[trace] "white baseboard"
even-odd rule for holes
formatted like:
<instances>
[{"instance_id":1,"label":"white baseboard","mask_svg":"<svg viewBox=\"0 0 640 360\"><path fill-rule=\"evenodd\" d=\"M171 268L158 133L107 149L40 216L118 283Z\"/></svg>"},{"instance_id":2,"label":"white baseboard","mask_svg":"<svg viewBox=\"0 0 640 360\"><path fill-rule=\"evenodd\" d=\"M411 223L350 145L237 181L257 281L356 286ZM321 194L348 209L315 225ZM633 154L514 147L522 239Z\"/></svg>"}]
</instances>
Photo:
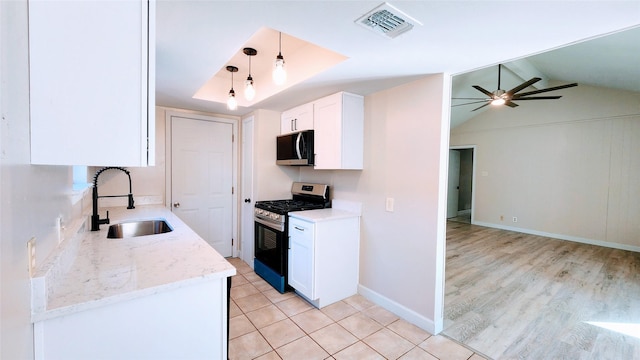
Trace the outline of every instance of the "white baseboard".
<instances>
[{"instance_id":1,"label":"white baseboard","mask_svg":"<svg viewBox=\"0 0 640 360\"><path fill-rule=\"evenodd\" d=\"M435 325L433 320L429 319L406 307L372 290L360 284L358 286L358 293L372 302L395 314L404 320L409 322L417 326L430 333L435 335Z\"/></svg>"},{"instance_id":2,"label":"white baseboard","mask_svg":"<svg viewBox=\"0 0 640 360\"><path fill-rule=\"evenodd\" d=\"M500 225L498 224L475 221L472 224L486 227L518 232L534 235L547 237L562 240L570 241L592 245L629 251L640 252L640 247L638 246L627 245L599 240L583 238L567 235L551 233L528 229Z\"/></svg>"}]
</instances>

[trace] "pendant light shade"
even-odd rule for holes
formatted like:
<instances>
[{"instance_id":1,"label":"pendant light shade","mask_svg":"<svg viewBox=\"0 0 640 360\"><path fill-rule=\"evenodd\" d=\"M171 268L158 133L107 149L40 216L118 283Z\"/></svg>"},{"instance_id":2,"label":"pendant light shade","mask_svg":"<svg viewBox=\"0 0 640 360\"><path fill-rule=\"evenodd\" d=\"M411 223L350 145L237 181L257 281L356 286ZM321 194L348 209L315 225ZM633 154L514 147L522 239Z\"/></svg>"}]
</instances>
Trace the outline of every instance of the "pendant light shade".
<instances>
[{"instance_id":1,"label":"pendant light shade","mask_svg":"<svg viewBox=\"0 0 640 360\"><path fill-rule=\"evenodd\" d=\"M253 82L253 80L251 76L247 76L249 77L245 80L245 86L244 93L246 100L251 101L255 98L255 93L256 95L255 88Z\"/></svg>"},{"instance_id":2,"label":"pendant light shade","mask_svg":"<svg viewBox=\"0 0 640 360\"><path fill-rule=\"evenodd\" d=\"M254 99L256 93L252 76L251 75L251 57L257 55L257 50L250 48L244 48L243 51L249 58L249 71L247 79L245 81L244 95L246 100L251 101Z\"/></svg>"},{"instance_id":3,"label":"pendant light shade","mask_svg":"<svg viewBox=\"0 0 640 360\"><path fill-rule=\"evenodd\" d=\"M273 73L272 72L274 83L277 85L281 85L285 83L287 75L286 72L284 59L281 53L282 38L282 34L280 31L279 38L279 53L277 56L274 64Z\"/></svg>"},{"instance_id":4,"label":"pendant light shade","mask_svg":"<svg viewBox=\"0 0 640 360\"><path fill-rule=\"evenodd\" d=\"M228 110L232 110L233 111L237 109L237 101L235 97L235 93L233 89L231 89L228 96L227 102L227 106Z\"/></svg>"},{"instance_id":5,"label":"pendant light shade","mask_svg":"<svg viewBox=\"0 0 640 360\"><path fill-rule=\"evenodd\" d=\"M238 68L234 66L228 66L226 67L227 71L231 72L231 88L229 92L227 102L227 106L228 110L232 110L232 111L237 109L237 101L235 97L235 92L233 88L233 73L238 71Z\"/></svg>"}]
</instances>

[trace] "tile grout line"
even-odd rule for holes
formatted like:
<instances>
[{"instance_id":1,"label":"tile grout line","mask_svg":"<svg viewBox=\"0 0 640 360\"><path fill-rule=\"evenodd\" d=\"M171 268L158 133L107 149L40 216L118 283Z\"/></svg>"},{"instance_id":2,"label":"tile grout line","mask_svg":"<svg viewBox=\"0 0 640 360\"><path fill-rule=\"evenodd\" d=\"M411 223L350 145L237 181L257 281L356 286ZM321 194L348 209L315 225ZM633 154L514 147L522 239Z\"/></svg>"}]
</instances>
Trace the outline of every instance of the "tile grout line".
<instances>
[{"instance_id":1,"label":"tile grout line","mask_svg":"<svg viewBox=\"0 0 640 360\"><path fill-rule=\"evenodd\" d=\"M294 342L307 337L328 355L328 359L335 359L335 355L360 342L369 349L382 357L386 359L384 355L363 340L386 329L409 343L412 346L396 358L401 358L417 348L422 351L438 359L436 355L421 347L389 327L402 319L398 317L390 323L386 325L375 318L366 314L365 311L377 306L373 304L363 308L359 306L355 306L347 301L342 300L340 301L357 311L350 314L339 320L336 320L321 310L314 307L307 301L294 292L292 296L276 301L265 294L270 288L262 290L255 284L265 281L261 278L253 282L244 275L252 273L252 270L242 273L238 272L236 276L241 275L246 282L235 286L250 285L258 291L238 298L232 296L231 300L239 310L241 315L245 317L255 330L249 332L257 331L265 342L267 343L271 350L256 356L258 358L273 352L281 359L280 353L277 351ZM334 324L337 325L358 340L353 343L347 345L332 353L312 337L311 334L326 328ZM285 320L289 320L300 330L303 335L288 342L280 345L276 348L270 343L261 330L267 327ZM359 314L377 323L381 328L362 338L351 332L338 322L358 314ZM292 317L308 312L318 310L330 319L331 323L325 325L313 330L311 333L302 328ZM259 328L250 318L248 314L272 305L274 306L286 316L285 318ZM246 312L243 308L238 305L235 300L254 295L260 294L269 300L269 304ZM277 304L297 297L312 307L288 316ZM449 340L463 347L472 352L467 359L474 357L474 355L483 356L487 359L489 358L463 344L461 344L448 336L444 336ZM248 267L242 260L238 260L241 264L236 266ZM428 333L428 337L423 342L435 335ZM245 334L236 337L244 336Z\"/></svg>"}]
</instances>

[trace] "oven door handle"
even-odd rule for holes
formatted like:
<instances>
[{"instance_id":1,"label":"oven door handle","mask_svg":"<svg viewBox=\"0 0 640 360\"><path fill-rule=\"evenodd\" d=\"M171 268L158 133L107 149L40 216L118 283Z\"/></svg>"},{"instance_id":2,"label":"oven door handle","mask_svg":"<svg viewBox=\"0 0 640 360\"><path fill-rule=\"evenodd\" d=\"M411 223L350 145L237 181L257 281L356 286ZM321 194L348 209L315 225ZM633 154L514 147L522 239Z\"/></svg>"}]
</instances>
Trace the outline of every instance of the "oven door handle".
<instances>
[{"instance_id":1,"label":"oven door handle","mask_svg":"<svg viewBox=\"0 0 640 360\"><path fill-rule=\"evenodd\" d=\"M255 222L266 226L274 230L281 231L279 232L284 232L284 224L283 224L280 226L279 226L272 222L262 219L263 218L254 217Z\"/></svg>"}]
</instances>

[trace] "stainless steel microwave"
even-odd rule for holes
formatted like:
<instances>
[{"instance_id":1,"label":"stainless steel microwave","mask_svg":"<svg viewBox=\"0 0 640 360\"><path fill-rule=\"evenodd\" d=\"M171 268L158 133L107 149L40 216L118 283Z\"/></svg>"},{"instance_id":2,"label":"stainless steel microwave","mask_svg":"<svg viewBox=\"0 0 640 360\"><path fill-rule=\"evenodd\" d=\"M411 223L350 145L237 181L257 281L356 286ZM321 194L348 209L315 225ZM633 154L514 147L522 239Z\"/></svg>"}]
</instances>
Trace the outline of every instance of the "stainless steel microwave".
<instances>
[{"instance_id":1,"label":"stainless steel microwave","mask_svg":"<svg viewBox=\"0 0 640 360\"><path fill-rule=\"evenodd\" d=\"M314 164L314 130L306 130L304 131L298 132L277 136L277 156L276 165L283 165L310 166Z\"/></svg>"}]
</instances>

